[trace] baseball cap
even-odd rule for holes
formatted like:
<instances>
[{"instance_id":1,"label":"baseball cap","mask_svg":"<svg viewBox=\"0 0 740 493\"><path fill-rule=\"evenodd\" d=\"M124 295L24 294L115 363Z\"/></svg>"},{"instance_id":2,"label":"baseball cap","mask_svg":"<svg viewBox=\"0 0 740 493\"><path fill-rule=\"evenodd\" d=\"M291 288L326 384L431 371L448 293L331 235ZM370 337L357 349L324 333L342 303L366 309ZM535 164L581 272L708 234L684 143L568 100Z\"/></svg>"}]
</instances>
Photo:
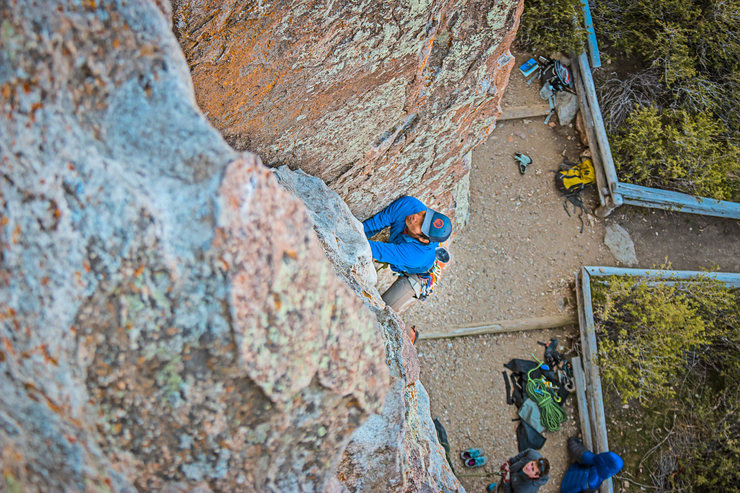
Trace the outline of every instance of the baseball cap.
<instances>
[{"instance_id":1,"label":"baseball cap","mask_svg":"<svg viewBox=\"0 0 740 493\"><path fill-rule=\"evenodd\" d=\"M426 214L423 222L421 228L422 233L426 236L433 242L443 242L448 239L452 231L452 225L450 219L445 215L430 208L427 208Z\"/></svg>"}]
</instances>

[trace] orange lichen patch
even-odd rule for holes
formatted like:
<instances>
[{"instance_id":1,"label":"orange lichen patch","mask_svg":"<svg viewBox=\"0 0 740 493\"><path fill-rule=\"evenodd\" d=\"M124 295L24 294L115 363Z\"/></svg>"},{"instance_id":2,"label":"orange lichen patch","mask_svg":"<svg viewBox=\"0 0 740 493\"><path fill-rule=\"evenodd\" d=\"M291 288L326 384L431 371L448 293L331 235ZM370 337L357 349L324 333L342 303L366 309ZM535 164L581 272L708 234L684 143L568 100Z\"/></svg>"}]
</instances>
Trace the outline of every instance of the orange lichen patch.
<instances>
[{"instance_id":1,"label":"orange lichen patch","mask_svg":"<svg viewBox=\"0 0 740 493\"><path fill-rule=\"evenodd\" d=\"M58 361L56 358L52 357L48 351L47 347L45 344L40 346L40 349L43 356L46 362L49 363L53 364L54 366L58 366Z\"/></svg>"},{"instance_id":2,"label":"orange lichen patch","mask_svg":"<svg viewBox=\"0 0 740 493\"><path fill-rule=\"evenodd\" d=\"M423 73L427 65L432 52L433 45L436 38L436 35L430 38L427 42L423 52L425 53L424 57L419 65L418 71L419 75Z\"/></svg>"},{"instance_id":3,"label":"orange lichen patch","mask_svg":"<svg viewBox=\"0 0 740 493\"><path fill-rule=\"evenodd\" d=\"M3 340L3 342L6 349L12 356L16 356L18 354L17 353L13 347L10 340L6 337L4 335Z\"/></svg>"},{"instance_id":4,"label":"orange lichen patch","mask_svg":"<svg viewBox=\"0 0 740 493\"><path fill-rule=\"evenodd\" d=\"M20 240L21 234L21 230L20 225L16 225L11 235L11 241L13 244L17 244Z\"/></svg>"},{"instance_id":5,"label":"orange lichen patch","mask_svg":"<svg viewBox=\"0 0 740 493\"><path fill-rule=\"evenodd\" d=\"M142 56L151 56L155 54L156 50L154 46L152 45L145 45L140 48L139 53Z\"/></svg>"},{"instance_id":6,"label":"orange lichen patch","mask_svg":"<svg viewBox=\"0 0 740 493\"><path fill-rule=\"evenodd\" d=\"M143 264L141 264L136 270L134 274L135 277L139 278L145 269L145 265Z\"/></svg>"},{"instance_id":7,"label":"orange lichen patch","mask_svg":"<svg viewBox=\"0 0 740 493\"><path fill-rule=\"evenodd\" d=\"M83 260L83 269L84 269L86 273L89 273L91 271L91 267L88 261L87 260Z\"/></svg>"}]
</instances>

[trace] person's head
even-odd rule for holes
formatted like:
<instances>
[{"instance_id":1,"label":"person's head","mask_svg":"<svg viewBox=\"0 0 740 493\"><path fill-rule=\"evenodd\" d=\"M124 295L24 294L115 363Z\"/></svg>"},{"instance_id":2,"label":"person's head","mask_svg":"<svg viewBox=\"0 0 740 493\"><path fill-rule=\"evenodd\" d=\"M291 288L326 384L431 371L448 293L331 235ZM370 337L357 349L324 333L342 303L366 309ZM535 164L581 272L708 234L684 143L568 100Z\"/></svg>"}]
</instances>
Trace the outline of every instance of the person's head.
<instances>
[{"instance_id":1,"label":"person's head","mask_svg":"<svg viewBox=\"0 0 740 493\"><path fill-rule=\"evenodd\" d=\"M550 466L548 460L544 458L539 458L539 459L531 461L524 465L522 469L525 475L531 479L538 479L544 476L548 475Z\"/></svg>"},{"instance_id":2,"label":"person's head","mask_svg":"<svg viewBox=\"0 0 740 493\"><path fill-rule=\"evenodd\" d=\"M421 232L432 242L440 243L446 241L452 233L452 225L450 219L445 215L430 208L427 208L421 228Z\"/></svg>"},{"instance_id":3,"label":"person's head","mask_svg":"<svg viewBox=\"0 0 740 493\"><path fill-rule=\"evenodd\" d=\"M415 214L408 215L405 220L406 230L409 235L424 243L435 242L440 243L446 241L452 233L452 227L450 219L445 215L428 208Z\"/></svg>"},{"instance_id":4,"label":"person's head","mask_svg":"<svg viewBox=\"0 0 740 493\"><path fill-rule=\"evenodd\" d=\"M406 230L407 233L414 238L427 244L429 241L422 233L422 225L424 221L426 213L426 210L414 214L408 215L405 220Z\"/></svg>"}]
</instances>

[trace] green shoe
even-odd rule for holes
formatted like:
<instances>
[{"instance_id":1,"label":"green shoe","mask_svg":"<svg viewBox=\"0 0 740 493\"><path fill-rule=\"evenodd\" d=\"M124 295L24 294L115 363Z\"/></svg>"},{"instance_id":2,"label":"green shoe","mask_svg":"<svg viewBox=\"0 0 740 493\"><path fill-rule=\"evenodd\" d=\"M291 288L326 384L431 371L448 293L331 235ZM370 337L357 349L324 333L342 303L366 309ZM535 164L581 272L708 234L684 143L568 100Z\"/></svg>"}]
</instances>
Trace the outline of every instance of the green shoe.
<instances>
[{"instance_id":1,"label":"green shoe","mask_svg":"<svg viewBox=\"0 0 740 493\"><path fill-rule=\"evenodd\" d=\"M482 455L482 449L470 448L465 450L460 453L461 458L465 461Z\"/></svg>"},{"instance_id":2,"label":"green shoe","mask_svg":"<svg viewBox=\"0 0 740 493\"><path fill-rule=\"evenodd\" d=\"M467 467L473 468L480 467L486 464L488 459L484 456L478 456L476 457L465 460L464 465Z\"/></svg>"}]
</instances>

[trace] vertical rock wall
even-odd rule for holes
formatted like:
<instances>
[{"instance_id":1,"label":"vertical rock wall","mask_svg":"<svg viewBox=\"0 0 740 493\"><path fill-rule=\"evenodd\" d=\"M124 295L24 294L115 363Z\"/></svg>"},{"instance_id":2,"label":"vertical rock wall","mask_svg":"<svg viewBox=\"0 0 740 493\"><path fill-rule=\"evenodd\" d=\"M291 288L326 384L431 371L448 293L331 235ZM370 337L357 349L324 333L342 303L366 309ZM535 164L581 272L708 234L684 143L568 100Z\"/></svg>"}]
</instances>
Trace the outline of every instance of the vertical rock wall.
<instances>
[{"instance_id":1,"label":"vertical rock wall","mask_svg":"<svg viewBox=\"0 0 740 493\"><path fill-rule=\"evenodd\" d=\"M351 491L409 491L459 492L464 490L446 460L443 449L439 443L430 413L428 396L419 379L419 363L415 347L407 336L405 326L399 316L385 305L375 287L376 275L372 262L370 249L360 222L354 218L345 203L318 178L312 177L299 170L294 172L283 166L274 171L281 185L305 203L321 244L339 274L375 314L384 335L386 358L391 373L391 385L382 411L372 416L354 432L341 460L337 478L344 489Z\"/></svg>"},{"instance_id":2,"label":"vertical rock wall","mask_svg":"<svg viewBox=\"0 0 740 493\"><path fill-rule=\"evenodd\" d=\"M234 152L203 117L195 103L187 66L172 32L167 2L23 0L0 3L0 387L0 491L319 491L336 485L336 469L353 429L382 408L390 376L378 322L335 273L319 245L303 205L286 193L254 154Z\"/></svg>"},{"instance_id":3,"label":"vertical rock wall","mask_svg":"<svg viewBox=\"0 0 740 493\"><path fill-rule=\"evenodd\" d=\"M499 103L514 61L509 52L523 4L520 0L440 0L344 1L316 0L305 2L221 0L174 0L174 28L191 68L198 102L208 118L235 148L258 152L269 166L288 165L319 177L343 197L357 216L366 217L401 194L412 194L454 216L454 209L467 210L467 189L459 184L469 174L469 164L462 158L489 135L499 113Z\"/></svg>"}]
</instances>

